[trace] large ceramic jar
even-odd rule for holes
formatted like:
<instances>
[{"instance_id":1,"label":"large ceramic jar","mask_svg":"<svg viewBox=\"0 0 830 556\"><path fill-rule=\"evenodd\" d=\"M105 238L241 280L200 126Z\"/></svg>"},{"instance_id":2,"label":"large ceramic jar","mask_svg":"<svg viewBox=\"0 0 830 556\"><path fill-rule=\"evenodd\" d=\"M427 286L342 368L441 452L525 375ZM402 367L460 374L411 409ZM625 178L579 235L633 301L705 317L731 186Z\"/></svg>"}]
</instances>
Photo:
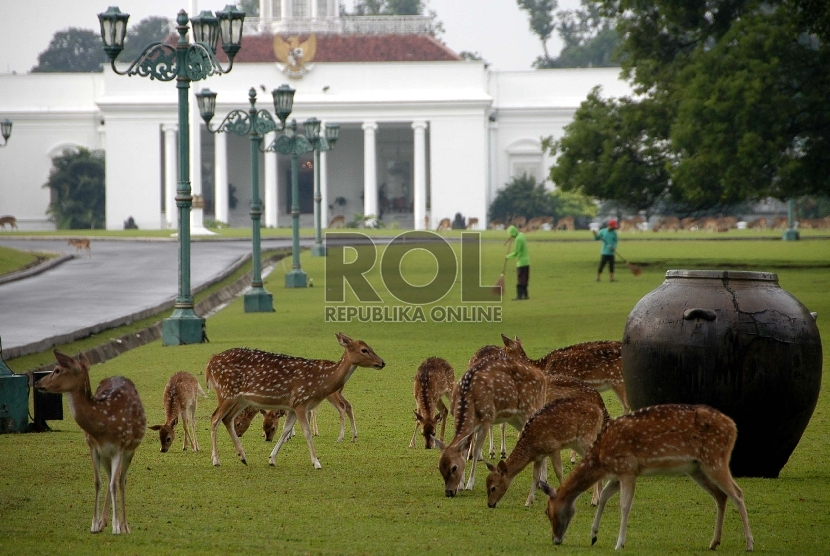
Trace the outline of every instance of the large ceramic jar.
<instances>
[{"instance_id":1,"label":"large ceramic jar","mask_svg":"<svg viewBox=\"0 0 830 556\"><path fill-rule=\"evenodd\" d=\"M822 346L814 316L794 297L779 286L776 274L759 272L669 270L663 284L641 299L628 316L622 343L622 362L628 400L633 409L663 403L707 404L724 412L737 423L738 436L730 463L734 476L777 477L801 438L817 403L822 374Z\"/></svg>"}]
</instances>

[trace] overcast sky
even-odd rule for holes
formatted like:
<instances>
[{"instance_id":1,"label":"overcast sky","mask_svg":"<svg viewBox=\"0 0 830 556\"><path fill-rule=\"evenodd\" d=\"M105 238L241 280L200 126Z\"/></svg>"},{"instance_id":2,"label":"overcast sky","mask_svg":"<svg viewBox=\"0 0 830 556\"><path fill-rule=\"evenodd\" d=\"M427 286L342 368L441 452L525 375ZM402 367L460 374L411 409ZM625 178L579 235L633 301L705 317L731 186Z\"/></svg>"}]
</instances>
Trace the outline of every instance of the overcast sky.
<instances>
[{"instance_id":1,"label":"overcast sky","mask_svg":"<svg viewBox=\"0 0 830 556\"><path fill-rule=\"evenodd\" d=\"M174 2L167 0L0 0L0 73L16 72L25 73L37 64L37 56L47 48L54 32L77 26L99 32L97 13L104 11L110 5L118 5L122 12L129 13L131 26L151 15L163 16L173 19L180 8L191 11L191 4L195 2L198 9L219 10L233 0L181 0ZM541 43L529 30L527 13L519 9L515 0L428 0L428 7L436 11L445 28L444 41L452 50L477 52L498 70L528 70L534 59L542 53ZM579 6L579 0L559 0L560 8L572 9ZM551 54L558 53L562 45L555 36L548 44ZM346 0L347 8L351 9L353 0Z\"/></svg>"}]
</instances>

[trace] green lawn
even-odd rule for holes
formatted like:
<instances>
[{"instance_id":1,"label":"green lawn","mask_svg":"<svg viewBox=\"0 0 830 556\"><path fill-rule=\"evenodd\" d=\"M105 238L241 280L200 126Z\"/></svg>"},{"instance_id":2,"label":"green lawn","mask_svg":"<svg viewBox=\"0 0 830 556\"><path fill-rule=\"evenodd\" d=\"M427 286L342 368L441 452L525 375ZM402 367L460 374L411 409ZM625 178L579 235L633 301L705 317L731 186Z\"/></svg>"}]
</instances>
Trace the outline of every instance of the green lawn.
<instances>
[{"instance_id":1,"label":"green lawn","mask_svg":"<svg viewBox=\"0 0 830 556\"><path fill-rule=\"evenodd\" d=\"M160 452L157 437L148 432L130 470L127 497L131 536L90 535L93 489L91 463L83 437L65 405L65 421L53 421L50 434L0 435L0 552L11 554L226 554L230 553L349 554L493 554L607 553L613 550L619 523L618 496L608 504L596 546L590 547L590 496L579 497L577 512L562 546L554 549L541 492L532 508L524 508L531 469L522 472L496 510L487 508L484 491L485 467L479 463L476 488L450 500L444 496L443 482L437 470L438 452L407 448L414 427L412 381L418 364L428 356L444 356L461 376L468 358L482 345L500 342L500 334L519 335L532 358L558 347L589 340L621 338L627 316L639 299L661 283L667 269L710 268L771 271L778 274L781 286L819 315L818 324L824 339L830 331L830 241L721 241L698 236L698 241L657 241L659 234L622 235L621 254L645 269L638 278L619 264L616 283L594 281L600 245L585 241L547 242L551 235L530 237L532 268L529 302L503 301L501 323L325 323L324 260L303 254L302 265L316 287L286 291L281 267L267 278L265 287L274 294L275 313L245 314L240 299L206 321L211 344L170 347L154 342L92 368L93 383L112 375L128 375L140 390L150 423L163 422L162 391L169 376L181 369L196 374L204 385L204 368L210 356L228 348L244 346L312 358L338 359L341 351L333 334L339 331L366 341L388 362L384 370L358 369L343 392L354 406L359 434L357 442L337 444L337 414L326 402L319 409L320 436L314 439L322 470L312 469L305 441L299 436L284 446L273 469L267 463L272 444L261 441L259 417L243 439L249 465L239 463L225 429L218 430L221 467L211 466L209 417L215 406L215 393L200 401L197 417L201 452ZM809 428L778 479L738 479L746 499L757 551L793 554L827 553L830 545L830 396L824 388ZM633 554L706 553L716 515L713 501L688 478L644 478L639 481L630 518L626 551ZM730 503L720 553L743 553L745 545L738 514ZM495 240L483 246L483 283L494 283L501 270L504 245ZM422 253L404 257L405 275L417 284L428 282L434 271ZM393 304L374 269L368 276L385 302ZM458 285L439 305L456 305L459 298ZM604 395L612 416L621 413L616 398ZM507 269L507 297L513 297L514 272Z\"/></svg>"}]
</instances>

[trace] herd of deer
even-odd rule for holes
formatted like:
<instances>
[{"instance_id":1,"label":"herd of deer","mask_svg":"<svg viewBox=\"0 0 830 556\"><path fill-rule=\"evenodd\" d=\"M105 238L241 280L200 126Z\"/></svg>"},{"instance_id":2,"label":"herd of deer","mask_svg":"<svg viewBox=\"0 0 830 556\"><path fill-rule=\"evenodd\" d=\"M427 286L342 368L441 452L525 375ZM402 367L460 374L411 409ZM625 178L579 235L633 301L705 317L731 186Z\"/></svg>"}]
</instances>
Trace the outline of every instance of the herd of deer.
<instances>
[{"instance_id":1,"label":"herd of deer","mask_svg":"<svg viewBox=\"0 0 830 556\"><path fill-rule=\"evenodd\" d=\"M493 458L493 426L508 423L520 432L514 450L505 458L502 426L502 459L496 466L487 462L487 505L494 509L516 476L532 462L533 479L526 505L532 504L537 486L548 496L546 512L552 528L553 542L560 545L575 510L578 495L593 487L592 504L598 506L592 527L592 543L596 541L600 518L608 499L620 491L621 521L616 548L622 548L637 475L687 474L716 500L717 514L711 549L720 544L727 499L731 499L740 511L748 552L754 545L742 493L729 472L729 461L738 431L730 418L709 406L661 405L629 412L622 374L620 341L586 342L555 350L539 359L529 358L520 340L502 335L503 347L488 345L476 351L458 382L451 364L439 357L428 357L418 368L414 382L416 428L409 446L413 448L420 427L427 447L440 448L439 467L447 498L474 487L476 462L482 459L483 442L489 433ZM322 467L313 447L314 409L326 399L340 412L340 440L344 438L345 416L350 418L354 442L357 434L351 405L341 392L357 367L383 369L386 363L364 342L339 333L335 336L344 352L338 361L302 358L237 347L212 356L204 372L208 390L215 390L218 403L211 417L212 463L218 467L217 428L223 422L241 462L248 464L240 439L256 414L263 413L266 439L274 438L279 417L285 415L283 430L268 460L273 467L281 446L292 436L295 422L300 424L314 468ZM67 393L71 413L83 431L92 456L95 480L95 502L91 532L100 532L106 527L108 508L112 505L112 533L129 533L125 507L126 473L147 428L144 409L135 385L125 377L103 379L94 395L89 382L89 361L82 353L75 359L55 350L56 368L36 384L40 390ZM195 376L180 371L171 377L163 394L165 423L148 427L159 432L162 453L171 447L179 417L184 423L183 449L199 450L194 423L197 397L206 395ZM610 389L619 399L625 415L611 420L600 392ZM560 451L569 448L582 457L567 478L563 477ZM546 483L546 462L550 457L560 485L556 490ZM450 411L454 421L454 437L445 445L444 430ZM108 475L102 509L99 504L101 468ZM465 483L467 461L471 469Z\"/></svg>"}]
</instances>

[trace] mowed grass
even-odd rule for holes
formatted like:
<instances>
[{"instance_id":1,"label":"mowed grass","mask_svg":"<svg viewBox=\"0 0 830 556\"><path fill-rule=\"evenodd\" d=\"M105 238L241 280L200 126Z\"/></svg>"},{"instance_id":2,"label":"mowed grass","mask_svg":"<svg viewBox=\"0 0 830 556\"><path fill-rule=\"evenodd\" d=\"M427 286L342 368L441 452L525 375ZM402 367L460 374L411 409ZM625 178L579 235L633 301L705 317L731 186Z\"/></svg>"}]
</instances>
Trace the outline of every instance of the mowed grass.
<instances>
[{"instance_id":1,"label":"mowed grass","mask_svg":"<svg viewBox=\"0 0 830 556\"><path fill-rule=\"evenodd\" d=\"M357 443L337 443L338 414L325 402L318 408L320 435L313 440L323 469L313 470L302 433L283 446L274 468L267 464L273 444L262 441L259 417L243 439L249 465L240 464L223 426L217 433L222 466L211 466L209 419L216 402L213 391L200 401L197 416L201 452L181 452L181 425L172 451L160 454L157 436L149 430L130 471L126 498L131 535L90 534L93 486L89 450L65 403L65 420L51 422L52 433L0 435L0 552L11 554L275 554L550 554L610 553L613 549L619 524L619 497L608 504L596 546L590 547L590 523L594 513L587 494L577 500L577 512L562 546L553 548L542 492L531 509L523 507L530 482L530 468L522 472L496 510L487 508L484 487L486 467L479 462L475 489L447 499L437 467L439 452L424 450L421 436L414 450L407 447L414 428L412 381L417 367L428 355L446 357L460 377L471 354L483 344L500 344L500 333L520 336L531 356L538 357L552 349L581 341L622 338L626 318L639 299L661 283L668 268L709 268L776 271L782 287L819 315L818 324L824 339L830 331L830 241L641 241L625 236L618 247L625 257L645 269L639 278L618 263L616 283L594 282L599 243L531 241L530 302L512 302L516 272L509 266L501 323L432 322L414 323L325 323L324 259L303 254L301 263L316 287L286 290L281 266L266 279L266 288L274 294L274 314L245 314L240 298L207 320L210 344L168 347L156 342L91 368L93 387L105 376L126 375L138 385L150 423L163 422L162 393L168 377L178 370L191 371L204 384L204 368L210 356L229 348L242 346L312 358L338 359L342 351L333 335L340 331L365 341L388 362L385 370L357 369L343 392L354 406L359 434ZM827 553L830 542L830 399L825 386L808 429L778 479L741 479L758 552L805 554ZM626 551L634 554L707 553L716 512L712 499L687 477L640 478L629 522ZM739 518L730 502L720 553L739 553L746 549ZM495 240L483 246L482 284L493 284L501 271L505 247ZM421 251L403 259L404 274L412 284L425 284L437 270ZM387 304L399 305L384 288L376 269L366 275ZM459 305L459 284L438 305ZM612 416L621 414L616 398L604 395ZM509 450L516 441L515 431L508 429Z\"/></svg>"}]
</instances>

